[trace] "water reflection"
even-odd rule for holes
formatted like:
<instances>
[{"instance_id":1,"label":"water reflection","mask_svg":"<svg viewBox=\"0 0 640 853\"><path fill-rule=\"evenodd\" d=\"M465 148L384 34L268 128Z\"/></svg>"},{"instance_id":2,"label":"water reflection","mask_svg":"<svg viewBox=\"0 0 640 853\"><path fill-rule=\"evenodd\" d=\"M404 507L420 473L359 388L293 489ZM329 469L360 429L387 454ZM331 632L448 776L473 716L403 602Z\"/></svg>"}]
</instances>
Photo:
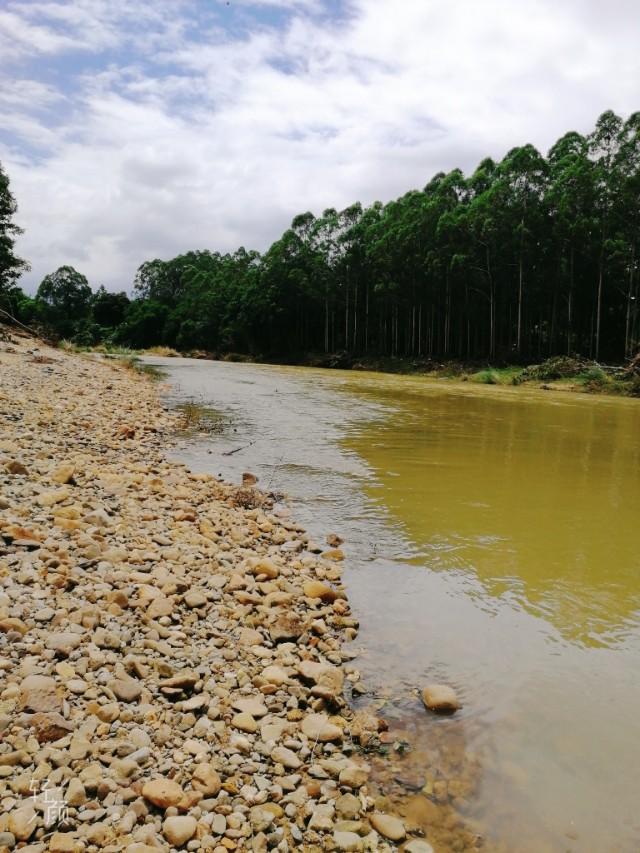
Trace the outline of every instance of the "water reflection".
<instances>
[{"instance_id":1,"label":"water reflection","mask_svg":"<svg viewBox=\"0 0 640 853\"><path fill-rule=\"evenodd\" d=\"M419 549L419 559L431 568L473 572L491 597L504 597L553 623L566 639L588 645L622 643L631 625L637 624L640 601L640 551L637 546L637 520L640 516L640 416L635 405L544 402L537 399L434 392L385 388L402 407L382 424L362 425L346 443L367 461L375 473L376 489L365 486L373 500L380 501Z\"/></svg>"}]
</instances>

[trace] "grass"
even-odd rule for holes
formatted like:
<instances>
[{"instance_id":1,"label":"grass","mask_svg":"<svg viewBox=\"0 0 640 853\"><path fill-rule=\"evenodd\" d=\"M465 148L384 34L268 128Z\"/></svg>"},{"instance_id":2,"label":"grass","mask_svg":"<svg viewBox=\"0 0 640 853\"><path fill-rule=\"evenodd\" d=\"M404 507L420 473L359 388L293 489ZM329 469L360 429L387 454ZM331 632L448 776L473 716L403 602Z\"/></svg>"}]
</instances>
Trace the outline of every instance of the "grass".
<instances>
[{"instance_id":1,"label":"grass","mask_svg":"<svg viewBox=\"0 0 640 853\"><path fill-rule=\"evenodd\" d=\"M514 366L499 368L487 368L471 374L465 374L464 380L481 384L494 385L513 385L518 384L518 380L522 372L522 368Z\"/></svg>"},{"instance_id":2,"label":"grass","mask_svg":"<svg viewBox=\"0 0 640 853\"><path fill-rule=\"evenodd\" d=\"M168 358L180 357L180 353L176 350L170 347L166 346L155 346L144 350L145 354L152 355L160 357L170 357Z\"/></svg>"}]
</instances>

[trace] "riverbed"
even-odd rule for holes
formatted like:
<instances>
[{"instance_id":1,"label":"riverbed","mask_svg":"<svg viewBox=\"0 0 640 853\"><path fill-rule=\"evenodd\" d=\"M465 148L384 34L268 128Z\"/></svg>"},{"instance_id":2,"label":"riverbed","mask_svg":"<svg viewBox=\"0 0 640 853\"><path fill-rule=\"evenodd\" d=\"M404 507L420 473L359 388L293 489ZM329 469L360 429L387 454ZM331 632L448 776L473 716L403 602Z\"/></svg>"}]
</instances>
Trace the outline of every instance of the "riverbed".
<instances>
[{"instance_id":1,"label":"riverbed","mask_svg":"<svg viewBox=\"0 0 640 853\"><path fill-rule=\"evenodd\" d=\"M361 628L355 646L367 694L353 701L378 707L407 753L380 759L380 789L393 798L405 795L425 799L462 814L470 827L487 839L487 849L515 851L636 851L640 846L637 793L640 788L640 556L638 533L640 506L640 407L636 401L566 393L437 382L415 377L174 359L148 358L167 373L166 405L194 402L207 409L206 428L181 439L173 454L193 468L239 482L243 471L256 473L261 488L286 494L293 514L320 543L330 531L345 538L345 584ZM435 720L422 708L416 689L430 681L453 684L464 708L453 718ZM437 851L447 850L446 834L431 833L425 816L425 833Z\"/></svg>"}]
</instances>

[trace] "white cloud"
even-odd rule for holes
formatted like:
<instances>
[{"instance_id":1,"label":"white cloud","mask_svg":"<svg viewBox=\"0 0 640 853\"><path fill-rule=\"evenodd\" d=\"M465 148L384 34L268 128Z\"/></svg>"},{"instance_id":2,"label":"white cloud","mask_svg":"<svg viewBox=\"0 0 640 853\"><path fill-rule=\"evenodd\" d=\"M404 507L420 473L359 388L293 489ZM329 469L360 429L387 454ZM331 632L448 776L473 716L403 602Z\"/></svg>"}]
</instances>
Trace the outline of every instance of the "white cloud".
<instances>
[{"instance_id":1,"label":"white cloud","mask_svg":"<svg viewBox=\"0 0 640 853\"><path fill-rule=\"evenodd\" d=\"M198 247L229 251L240 245L265 249L300 211L389 198L425 184L435 171L460 166L470 171L485 154L499 158L513 145L531 141L545 151L566 129L589 130L599 113L610 107L626 114L636 109L640 60L632 26L635 2L612 0L603 22L599 4L588 0L520 0L456 0L406 0L400 5L383 0L353 0L341 21L315 14L325 5L319 0L231 1L244 25L256 6L287 7L286 24L277 29L261 11L248 34L224 28L226 2L216 4L218 20L210 19L191 37L193 3L126 4L120 0L84 0L74 3L13 3L8 13L12 31L22 46L37 25L40 38L29 47L32 57L46 50L70 57L80 47L101 63L98 74L79 68L59 84L41 75L29 79L24 65L14 66L16 84L3 99L4 125L14 134L0 148L0 157L11 177L26 232L18 248L33 262L32 285L63 262L77 266L96 284L128 288L141 261ZM128 46L126 61L109 55L115 43ZM66 109L52 119L57 97ZM8 17L0 14L0 30Z\"/></svg>"}]
</instances>

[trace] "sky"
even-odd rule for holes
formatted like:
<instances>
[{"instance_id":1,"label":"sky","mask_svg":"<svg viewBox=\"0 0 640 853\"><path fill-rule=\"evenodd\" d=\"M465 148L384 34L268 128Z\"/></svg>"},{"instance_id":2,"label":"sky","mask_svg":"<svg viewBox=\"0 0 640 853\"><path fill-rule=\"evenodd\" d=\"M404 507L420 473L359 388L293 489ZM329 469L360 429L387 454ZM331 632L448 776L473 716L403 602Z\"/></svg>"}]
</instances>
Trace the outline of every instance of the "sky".
<instances>
[{"instance_id":1,"label":"sky","mask_svg":"<svg viewBox=\"0 0 640 853\"><path fill-rule=\"evenodd\" d=\"M603 110L613 109L624 117L640 108L640 19L636 0L315 0L1 0L0 15L0 158L19 206L17 221L25 230L16 250L33 265L21 284L32 292L46 274L67 263L86 275L94 288L130 290L137 267L146 260L172 257L191 248L228 252L240 246L265 251L299 212L388 200L425 185L436 172L459 167L469 173L485 155L499 159L513 146L530 142L544 152L568 129L588 133Z\"/></svg>"}]
</instances>

